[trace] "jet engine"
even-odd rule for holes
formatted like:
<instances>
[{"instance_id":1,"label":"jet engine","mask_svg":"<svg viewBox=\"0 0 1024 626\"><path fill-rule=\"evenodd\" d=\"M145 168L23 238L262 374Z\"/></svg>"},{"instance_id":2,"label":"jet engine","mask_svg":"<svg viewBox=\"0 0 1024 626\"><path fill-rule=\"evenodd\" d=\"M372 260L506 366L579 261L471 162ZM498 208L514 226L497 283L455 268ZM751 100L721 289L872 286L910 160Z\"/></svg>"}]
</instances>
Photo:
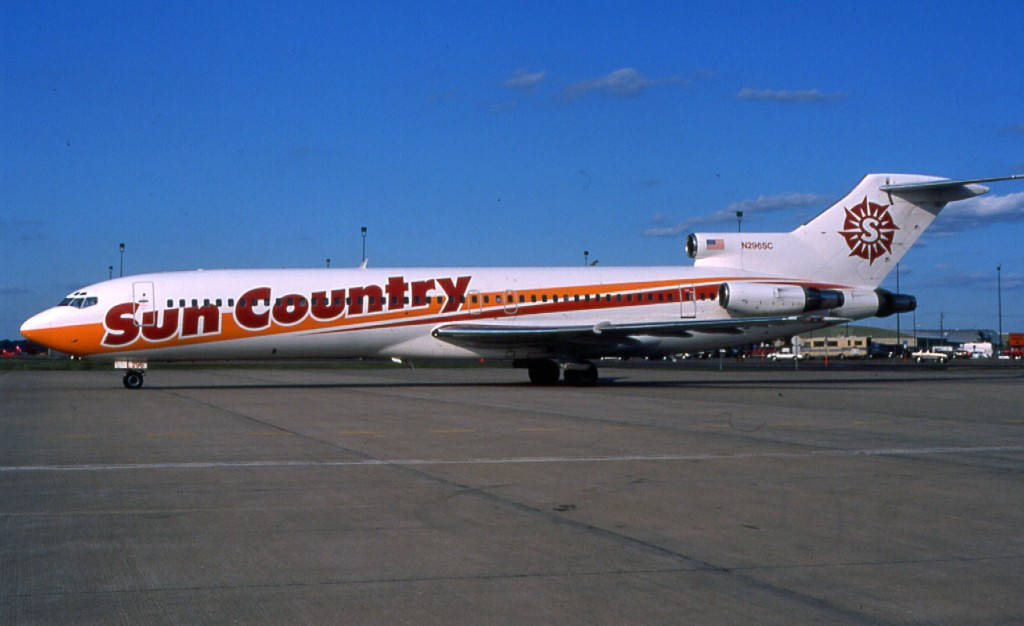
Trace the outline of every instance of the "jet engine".
<instances>
[{"instance_id":1,"label":"jet engine","mask_svg":"<svg viewBox=\"0 0 1024 626\"><path fill-rule=\"evenodd\" d=\"M906 294L896 294L884 289L867 290L847 289L822 289L790 285L742 282L738 283L723 283L719 289L719 304L732 314L741 316L784 315L816 311L828 311L832 315L854 318L875 316L884 317L897 313L909 312L916 309L916 297Z\"/></svg>"},{"instance_id":2,"label":"jet engine","mask_svg":"<svg viewBox=\"0 0 1024 626\"><path fill-rule=\"evenodd\" d=\"M775 284L741 282L732 284L724 282L719 289L719 303L731 313L746 316L791 314L824 309L834 309L842 307L844 303L844 293L837 290Z\"/></svg>"}]
</instances>

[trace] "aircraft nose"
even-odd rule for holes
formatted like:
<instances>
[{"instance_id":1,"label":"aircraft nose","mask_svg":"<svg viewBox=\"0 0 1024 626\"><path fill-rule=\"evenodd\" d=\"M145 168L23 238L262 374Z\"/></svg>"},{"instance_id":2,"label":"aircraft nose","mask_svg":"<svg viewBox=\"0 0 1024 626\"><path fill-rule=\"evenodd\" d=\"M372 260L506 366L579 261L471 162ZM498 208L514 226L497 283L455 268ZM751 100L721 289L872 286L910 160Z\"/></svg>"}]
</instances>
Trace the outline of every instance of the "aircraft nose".
<instances>
[{"instance_id":1,"label":"aircraft nose","mask_svg":"<svg viewBox=\"0 0 1024 626\"><path fill-rule=\"evenodd\" d=\"M52 316L48 314L47 310L28 318L20 327L20 331L23 336L30 340L35 341L39 338L39 334L52 326Z\"/></svg>"}]
</instances>

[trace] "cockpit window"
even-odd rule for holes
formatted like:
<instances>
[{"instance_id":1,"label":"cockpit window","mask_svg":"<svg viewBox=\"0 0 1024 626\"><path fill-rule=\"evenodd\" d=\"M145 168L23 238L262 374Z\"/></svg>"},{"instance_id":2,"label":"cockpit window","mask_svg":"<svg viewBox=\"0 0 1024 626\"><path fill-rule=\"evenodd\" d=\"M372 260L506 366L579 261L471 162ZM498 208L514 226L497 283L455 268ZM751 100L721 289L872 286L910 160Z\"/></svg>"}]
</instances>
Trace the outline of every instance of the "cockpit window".
<instances>
[{"instance_id":1,"label":"cockpit window","mask_svg":"<svg viewBox=\"0 0 1024 626\"><path fill-rule=\"evenodd\" d=\"M98 304L98 297L67 297L62 300L57 306L69 306L77 308L86 308Z\"/></svg>"}]
</instances>

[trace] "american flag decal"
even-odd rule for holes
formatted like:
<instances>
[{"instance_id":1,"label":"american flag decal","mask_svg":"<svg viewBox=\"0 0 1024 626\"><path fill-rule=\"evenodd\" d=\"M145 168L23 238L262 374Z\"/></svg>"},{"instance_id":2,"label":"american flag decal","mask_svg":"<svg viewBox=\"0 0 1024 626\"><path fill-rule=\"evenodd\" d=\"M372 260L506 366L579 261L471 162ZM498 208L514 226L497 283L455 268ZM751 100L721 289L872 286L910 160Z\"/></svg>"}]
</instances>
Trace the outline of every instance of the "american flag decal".
<instances>
[{"instance_id":1,"label":"american flag decal","mask_svg":"<svg viewBox=\"0 0 1024 626\"><path fill-rule=\"evenodd\" d=\"M706 239L706 250L724 250L724 239Z\"/></svg>"}]
</instances>

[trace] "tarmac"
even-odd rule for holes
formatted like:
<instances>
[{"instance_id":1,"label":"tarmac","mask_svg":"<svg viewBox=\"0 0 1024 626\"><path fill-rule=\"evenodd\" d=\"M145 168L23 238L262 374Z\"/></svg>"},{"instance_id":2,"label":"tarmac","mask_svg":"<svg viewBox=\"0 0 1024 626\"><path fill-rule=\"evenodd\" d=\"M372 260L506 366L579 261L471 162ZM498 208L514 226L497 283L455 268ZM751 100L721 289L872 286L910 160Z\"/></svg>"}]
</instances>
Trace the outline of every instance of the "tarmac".
<instances>
[{"instance_id":1,"label":"tarmac","mask_svg":"<svg viewBox=\"0 0 1024 626\"><path fill-rule=\"evenodd\" d=\"M143 390L127 391L113 370L0 372L0 623L386 623L390 624L853 623L1003 623L1024 621L1024 372L1018 368L786 369L604 368L597 387L531 387L521 369L171 369L150 371Z\"/></svg>"}]
</instances>

